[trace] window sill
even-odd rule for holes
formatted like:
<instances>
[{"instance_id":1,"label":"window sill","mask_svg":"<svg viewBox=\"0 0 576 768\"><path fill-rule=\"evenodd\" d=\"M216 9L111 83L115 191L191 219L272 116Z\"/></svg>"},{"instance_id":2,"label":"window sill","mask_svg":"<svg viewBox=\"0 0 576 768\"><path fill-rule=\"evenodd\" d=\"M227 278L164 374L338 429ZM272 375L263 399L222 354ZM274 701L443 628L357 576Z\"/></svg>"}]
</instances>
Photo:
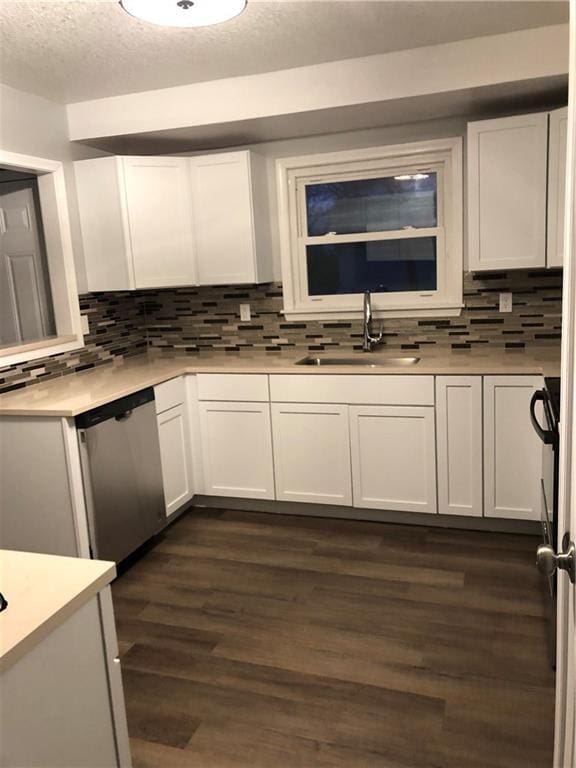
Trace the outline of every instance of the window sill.
<instances>
[{"instance_id":1,"label":"window sill","mask_svg":"<svg viewBox=\"0 0 576 768\"><path fill-rule=\"evenodd\" d=\"M84 343L83 336L70 335L64 336L52 337L33 342L5 347L0 347L0 367L11 366L19 363L31 361L48 356L79 350L84 347Z\"/></svg>"},{"instance_id":2,"label":"window sill","mask_svg":"<svg viewBox=\"0 0 576 768\"><path fill-rule=\"evenodd\" d=\"M373 310L372 315L374 319L385 320L389 318L425 318L432 317L437 318L456 317L461 315L463 304L442 307L436 307L424 309L409 309ZM325 309L317 312L306 310L286 310L282 312L287 321L327 321L354 320L361 321L363 317L363 311L344 311L337 309L331 311Z\"/></svg>"}]
</instances>

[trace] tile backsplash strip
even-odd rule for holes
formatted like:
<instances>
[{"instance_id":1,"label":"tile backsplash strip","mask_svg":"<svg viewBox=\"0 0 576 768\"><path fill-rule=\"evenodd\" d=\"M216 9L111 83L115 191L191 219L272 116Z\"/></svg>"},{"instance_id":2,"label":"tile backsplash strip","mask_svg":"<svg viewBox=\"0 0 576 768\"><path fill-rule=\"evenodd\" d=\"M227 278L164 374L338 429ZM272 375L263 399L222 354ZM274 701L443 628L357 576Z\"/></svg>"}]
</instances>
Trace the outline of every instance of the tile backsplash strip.
<instances>
[{"instance_id":1,"label":"tile backsplash strip","mask_svg":"<svg viewBox=\"0 0 576 768\"><path fill-rule=\"evenodd\" d=\"M80 297L80 307L82 314L87 314L89 326L89 334L85 336L85 347L77 351L50 356L8 367L0 368L0 393L72 373L120 361L125 358L145 353L147 344L144 307L135 294L128 292L114 292L116 293L88 294Z\"/></svg>"},{"instance_id":2,"label":"tile backsplash strip","mask_svg":"<svg viewBox=\"0 0 576 768\"><path fill-rule=\"evenodd\" d=\"M165 354L214 352L276 354L302 352L352 350L361 348L362 326L360 321L327 321L287 322L282 314L282 285L276 283L259 286L207 287L174 289L143 293L147 318L148 343L151 348ZM456 350L489 347L520 350L530 345L560 345L561 332L562 271L521 271L504 273L464 274L464 308L460 316L451 318L385 319L382 349L409 350L439 347ZM513 312L499 313L499 292L513 293ZM251 322L240 322L239 303L250 303L252 314Z\"/></svg>"},{"instance_id":3,"label":"tile backsplash strip","mask_svg":"<svg viewBox=\"0 0 576 768\"><path fill-rule=\"evenodd\" d=\"M119 292L83 295L80 299L82 313L88 315L90 332L85 338L86 346L79 351L52 356L0 369L0 393L102 365L111 364L145 352L147 347L159 354L182 354L215 352L275 355L358 349L361 344L361 321L286 322L282 313L282 285L275 283L259 286L203 287L134 292ZM409 350L439 347L460 350L487 347L520 350L533 344L560 346L562 271L522 271L464 276L464 309L459 317L440 319L389 319L384 322L384 342L381 348L389 350ZM501 314L498 310L498 293L509 290L513 295L513 313ZM251 322L240 322L239 303L251 303Z\"/></svg>"}]
</instances>

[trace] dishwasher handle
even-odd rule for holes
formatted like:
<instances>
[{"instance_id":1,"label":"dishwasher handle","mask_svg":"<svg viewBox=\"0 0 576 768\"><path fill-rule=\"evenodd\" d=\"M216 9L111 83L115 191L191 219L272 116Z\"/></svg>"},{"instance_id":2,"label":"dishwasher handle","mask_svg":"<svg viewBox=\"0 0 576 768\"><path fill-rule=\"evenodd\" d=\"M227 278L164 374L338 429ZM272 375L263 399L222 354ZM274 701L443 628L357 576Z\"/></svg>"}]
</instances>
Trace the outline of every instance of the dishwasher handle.
<instances>
[{"instance_id":1,"label":"dishwasher handle","mask_svg":"<svg viewBox=\"0 0 576 768\"><path fill-rule=\"evenodd\" d=\"M133 412L133 409L129 409L124 412L120 414L119 414L114 417L116 421L121 422L125 421L129 419Z\"/></svg>"}]
</instances>

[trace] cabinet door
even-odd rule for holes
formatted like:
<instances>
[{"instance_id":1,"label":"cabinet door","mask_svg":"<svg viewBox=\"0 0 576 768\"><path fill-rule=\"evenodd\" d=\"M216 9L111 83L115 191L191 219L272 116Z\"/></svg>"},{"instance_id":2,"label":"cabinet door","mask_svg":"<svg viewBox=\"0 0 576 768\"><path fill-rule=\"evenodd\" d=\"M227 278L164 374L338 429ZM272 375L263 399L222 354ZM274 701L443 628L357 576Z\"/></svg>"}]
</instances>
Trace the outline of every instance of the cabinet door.
<instances>
[{"instance_id":1,"label":"cabinet door","mask_svg":"<svg viewBox=\"0 0 576 768\"><path fill-rule=\"evenodd\" d=\"M136 288L163 287L195 284L196 280L193 252L189 170L187 158L151 157L124 157L123 164L127 216L134 270Z\"/></svg>"},{"instance_id":2,"label":"cabinet door","mask_svg":"<svg viewBox=\"0 0 576 768\"><path fill-rule=\"evenodd\" d=\"M550 113L549 124L549 154L548 177L547 258L547 267L563 267L565 185L566 180L567 128L567 107Z\"/></svg>"},{"instance_id":3,"label":"cabinet door","mask_svg":"<svg viewBox=\"0 0 576 768\"><path fill-rule=\"evenodd\" d=\"M271 406L272 416L276 494L277 500L346 505L352 505L352 499L348 407L343 405L285 404L276 403Z\"/></svg>"},{"instance_id":4,"label":"cabinet door","mask_svg":"<svg viewBox=\"0 0 576 768\"><path fill-rule=\"evenodd\" d=\"M545 266L546 234L547 140L548 118L546 113L481 121L468 124L468 247L469 267L471 271L540 267Z\"/></svg>"},{"instance_id":5,"label":"cabinet door","mask_svg":"<svg viewBox=\"0 0 576 768\"><path fill-rule=\"evenodd\" d=\"M211 402L199 402L201 425L203 459L205 482L205 493L209 495L274 499L274 486L270 410L269 403Z\"/></svg>"},{"instance_id":6,"label":"cabinet door","mask_svg":"<svg viewBox=\"0 0 576 768\"><path fill-rule=\"evenodd\" d=\"M191 158L192 190L192 201L194 216L194 229L199 285L209 285L257 282L250 170L249 152L234 152Z\"/></svg>"},{"instance_id":7,"label":"cabinet door","mask_svg":"<svg viewBox=\"0 0 576 768\"><path fill-rule=\"evenodd\" d=\"M482 516L483 506L482 471L482 378L478 376L438 376L436 380L436 421L437 451L438 511L443 514Z\"/></svg>"},{"instance_id":8,"label":"cabinet door","mask_svg":"<svg viewBox=\"0 0 576 768\"><path fill-rule=\"evenodd\" d=\"M401 511L436 513L436 474L434 409L430 407L382 406L350 406L350 421L354 506Z\"/></svg>"},{"instance_id":9,"label":"cabinet door","mask_svg":"<svg viewBox=\"0 0 576 768\"><path fill-rule=\"evenodd\" d=\"M164 493L167 517L172 514L192 497L193 493L191 462L190 436L185 404L180 404L165 411L157 416L159 434L162 470Z\"/></svg>"},{"instance_id":10,"label":"cabinet door","mask_svg":"<svg viewBox=\"0 0 576 768\"><path fill-rule=\"evenodd\" d=\"M543 445L532 427L529 410L530 401L534 391L543 386L542 378L527 376L484 376L484 508L486 517L540 520L540 484L542 475Z\"/></svg>"}]
</instances>

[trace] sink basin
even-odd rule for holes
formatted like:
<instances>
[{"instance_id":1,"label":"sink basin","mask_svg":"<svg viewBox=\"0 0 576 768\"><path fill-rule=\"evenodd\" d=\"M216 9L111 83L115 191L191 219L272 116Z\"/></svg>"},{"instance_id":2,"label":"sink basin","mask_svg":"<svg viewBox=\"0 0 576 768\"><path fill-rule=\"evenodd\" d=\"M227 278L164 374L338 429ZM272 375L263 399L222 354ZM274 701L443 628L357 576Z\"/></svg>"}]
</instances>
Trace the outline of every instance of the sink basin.
<instances>
[{"instance_id":1,"label":"sink basin","mask_svg":"<svg viewBox=\"0 0 576 768\"><path fill-rule=\"evenodd\" d=\"M313 366L348 366L371 367L397 367L416 365L422 359L418 357L373 357L368 354L348 357L316 357L308 356L297 361L294 365Z\"/></svg>"}]
</instances>

